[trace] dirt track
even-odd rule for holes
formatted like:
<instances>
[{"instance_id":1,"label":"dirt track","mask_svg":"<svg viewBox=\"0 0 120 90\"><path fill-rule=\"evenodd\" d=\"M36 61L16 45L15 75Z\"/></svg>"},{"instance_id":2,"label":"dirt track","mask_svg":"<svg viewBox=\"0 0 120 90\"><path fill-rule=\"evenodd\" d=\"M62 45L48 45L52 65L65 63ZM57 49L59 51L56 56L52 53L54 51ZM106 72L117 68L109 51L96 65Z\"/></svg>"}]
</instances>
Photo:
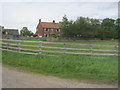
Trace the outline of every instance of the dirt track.
<instances>
[{"instance_id":1,"label":"dirt track","mask_svg":"<svg viewBox=\"0 0 120 90\"><path fill-rule=\"evenodd\" d=\"M45 76L40 74L36 74L28 72L18 70L11 68L5 67L5 66L1 69L3 70L3 74L1 75L3 75L2 79L3 79L2 83L2 87L5 88L117 88L117 85L99 84L91 83L80 81L68 79L63 79L55 77L49 76Z\"/></svg>"}]
</instances>

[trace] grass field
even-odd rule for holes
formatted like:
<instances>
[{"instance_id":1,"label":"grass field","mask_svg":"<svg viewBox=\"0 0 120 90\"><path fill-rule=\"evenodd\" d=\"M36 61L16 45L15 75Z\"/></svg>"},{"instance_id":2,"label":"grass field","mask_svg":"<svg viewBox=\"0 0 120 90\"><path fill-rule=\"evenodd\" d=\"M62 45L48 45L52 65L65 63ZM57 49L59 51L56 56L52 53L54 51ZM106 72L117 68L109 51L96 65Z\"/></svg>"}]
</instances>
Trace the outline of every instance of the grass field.
<instances>
[{"instance_id":1,"label":"grass field","mask_svg":"<svg viewBox=\"0 0 120 90\"><path fill-rule=\"evenodd\" d=\"M57 42L70 43L75 43L88 44L92 44L105 45L118 45L118 40L110 41L111 40L107 41L101 41L103 40L98 41L92 40L94 41L90 40L92 41L82 40L84 41L48 41L51 42ZM27 41L41 41L39 40L24 40ZM42 41L45 42L47 41ZM3 41L4 41L4 40L3 39Z\"/></svg>"},{"instance_id":2,"label":"grass field","mask_svg":"<svg viewBox=\"0 0 120 90\"><path fill-rule=\"evenodd\" d=\"M54 56L38 55L31 55L16 53L11 52L7 51L3 51L2 57L3 63L4 64L14 67L15 67L30 71L47 75L51 75L60 77L65 78L72 78L80 80L92 80L104 82L117 82L118 78L118 57L116 56L100 56L94 55L96 56L86 55L74 55L62 54L58 56ZM72 43L89 44L108 45L116 45L119 43L116 41L90 41L92 42L84 41L79 41L81 42L75 41L67 41L67 43ZM64 45L56 44L45 44L44 42L43 46L49 46L64 47ZM80 48L88 48L90 47L84 46L78 46L68 45L65 47ZM109 47L93 47L91 48L98 49L109 49L113 50L115 48ZM25 42L19 44L28 45L41 45L38 43L32 43ZM25 48L39 49L40 48L32 47L22 47ZM10 42L13 43L19 43L17 42ZM41 48L45 50L47 48ZM106 53L104 52L99 52L102 53ZM63 42L65 41L61 41L59 42ZM5 42L7 41L2 41ZM113 53L115 52L110 52ZM55 42L57 42L56 40ZM49 48L48 50L50 50ZM55 50L57 50L56 48ZM74 49L73 51L75 51Z\"/></svg>"},{"instance_id":3,"label":"grass field","mask_svg":"<svg viewBox=\"0 0 120 90\"><path fill-rule=\"evenodd\" d=\"M28 55L24 54L16 53L5 51L3 51L2 59L3 64L9 65L10 66L15 67L29 71L30 71L47 75L51 75L60 77L65 78L72 78L80 80L92 80L104 82L117 82L118 78L118 57L114 56L98 56L80 55L70 55L52 56Z\"/></svg>"}]
</instances>

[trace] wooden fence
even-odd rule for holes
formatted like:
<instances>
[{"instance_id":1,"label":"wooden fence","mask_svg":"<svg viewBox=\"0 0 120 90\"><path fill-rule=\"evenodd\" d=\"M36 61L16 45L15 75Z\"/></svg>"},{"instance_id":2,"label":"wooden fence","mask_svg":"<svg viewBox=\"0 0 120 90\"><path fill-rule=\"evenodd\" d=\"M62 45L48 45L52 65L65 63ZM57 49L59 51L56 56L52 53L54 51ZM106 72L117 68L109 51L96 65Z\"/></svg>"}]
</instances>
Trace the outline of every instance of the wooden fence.
<instances>
[{"instance_id":1,"label":"wooden fence","mask_svg":"<svg viewBox=\"0 0 120 90\"><path fill-rule=\"evenodd\" d=\"M119 52L118 50L118 46L114 45L101 45L91 44L87 44L71 43L67 43L53 42L49 42L37 41L33 41L17 40L12 40L4 39L2 40L7 42L1 42L2 46L0 46L2 51L3 50L14 52L21 53L30 54L39 55L37 54L42 54L42 52L52 53L56 53L71 54L77 54L92 55L113 55L117 56L120 55L120 54L117 54L117 52ZM79 46L88 46L89 48L90 49L76 48L69 48L65 46L67 45L71 45L76 46L74 45ZM109 50L97 49L93 49L93 47L110 47L115 49L113 50ZM53 44L64 45L64 47L47 46L45 46L41 45L43 44ZM24 45L19 42L23 42L21 43L26 42L35 43L39 43L39 45ZM86 51L90 51L90 53L77 52L73 52L67 51L65 50L71 50ZM99 51L110 52L114 52L112 53L93 53L93 51ZM36 47L40 49L35 49L21 48L23 47ZM58 50L54 51L55 50L42 50L42 48L52 49L59 49L59 50L58 52ZM17 44L13 43L11 43L11 41L18 42ZM60 50L64 50L62 51L60 51ZM26 51L28 52L25 52ZM36 52L38 53L35 53Z\"/></svg>"}]
</instances>

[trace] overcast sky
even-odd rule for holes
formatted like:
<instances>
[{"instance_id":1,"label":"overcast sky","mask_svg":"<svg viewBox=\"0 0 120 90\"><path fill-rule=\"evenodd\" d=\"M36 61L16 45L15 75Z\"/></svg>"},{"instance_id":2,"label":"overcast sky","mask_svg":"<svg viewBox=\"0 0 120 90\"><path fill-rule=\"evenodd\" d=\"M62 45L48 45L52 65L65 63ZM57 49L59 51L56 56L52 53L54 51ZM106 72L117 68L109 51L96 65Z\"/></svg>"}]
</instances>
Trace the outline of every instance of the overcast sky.
<instances>
[{"instance_id":1,"label":"overcast sky","mask_svg":"<svg viewBox=\"0 0 120 90\"><path fill-rule=\"evenodd\" d=\"M38 24L38 20L40 19L44 22L52 22L50 21L55 20L57 22L61 21L64 14L66 14L69 20L76 20L77 17L81 16L93 18L97 18L101 19L106 18L112 18L116 19L118 16L118 3L116 2L7 2L0 4L0 11L2 11L2 13L0 16L0 19L2 19L2 23L1 21L0 24L4 25L5 28L12 28L21 30L23 26L24 27L28 27L28 29L34 32L35 32L37 24ZM2 18L1 16L2 15Z\"/></svg>"}]
</instances>

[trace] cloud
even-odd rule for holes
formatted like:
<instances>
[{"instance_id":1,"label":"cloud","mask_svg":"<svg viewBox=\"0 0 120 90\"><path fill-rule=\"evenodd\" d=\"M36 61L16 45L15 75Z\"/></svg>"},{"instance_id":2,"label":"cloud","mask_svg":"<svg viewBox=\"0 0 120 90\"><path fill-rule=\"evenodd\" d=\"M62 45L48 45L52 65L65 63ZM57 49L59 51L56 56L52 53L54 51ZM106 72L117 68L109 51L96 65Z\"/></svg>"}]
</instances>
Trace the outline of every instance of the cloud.
<instances>
[{"instance_id":1,"label":"cloud","mask_svg":"<svg viewBox=\"0 0 120 90\"><path fill-rule=\"evenodd\" d=\"M57 22L61 21L64 14L66 14L69 19L75 20L77 17L82 16L96 18L107 18L105 17L112 18L117 18L117 2L58 2L48 2L50 3L44 2L30 2L14 3L10 2L12 3L3 3L3 7L2 7L3 12L2 13L3 15L2 20L3 18L3 23L6 28L18 28L19 30L23 28L21 27L27 26L31 31L35 32L37 24L38 24L38 21L41 17L42 21L47 21L51 22L52 20L56 20L56 22Z\"/></svg>"}]
</instances>

